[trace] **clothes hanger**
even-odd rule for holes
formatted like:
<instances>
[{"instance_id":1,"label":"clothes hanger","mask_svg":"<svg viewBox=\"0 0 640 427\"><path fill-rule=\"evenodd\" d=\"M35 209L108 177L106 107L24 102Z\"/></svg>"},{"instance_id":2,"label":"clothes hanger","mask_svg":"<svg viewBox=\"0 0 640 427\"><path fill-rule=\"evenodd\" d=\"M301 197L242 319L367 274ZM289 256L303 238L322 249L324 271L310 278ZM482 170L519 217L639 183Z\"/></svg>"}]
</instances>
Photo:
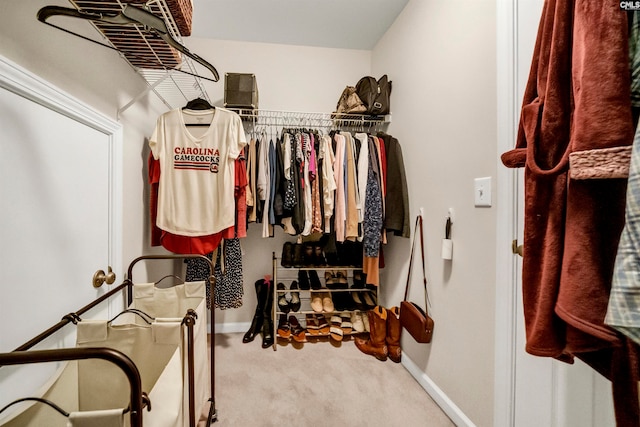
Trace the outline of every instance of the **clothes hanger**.
<instances>
[{"instance_id":1,"label":"clothes hanger","mask_svg":"<svg viewBox=\"0 0 640 427\"><path fill-rule=\"evenodd\" d=\"M208 101L202 98L196 98L192 100L191 100L182 108L183 110L187 109L192 110L206 110L215 109L215 107L211 105Z\"/></svg>"},{"instance_id":2,"label":"clothes hanger","mask_svg":"<svg viewBox=\"0 0 640 427\"><path fill-rule=\"evenodd\" d=\"M213 110L215 113L215 107L211 105L208 101L202 98L196 98L189 101L181 110L191 110L200 111ZM202 122L200 123L185 123L186 126L196 126L209 127L211 124L211 122Z\"/></svg>"},{"instance_id":3,"label":"clothes hanger","mask_svg":"<svg viewBox=\"0 0 640 427\"><path fill-rule=\"evenodd\" d=\"M212 105L205 99L199 98L190 100L182 109L184 110L203 111L210 111L214 115L216 107ZM185 119L185 126L202 126L207 127L211 126L211 121L202 121L194 123L187 123ZM202 119L202 117L199 118Z\"/></svg>"},{"instance_id":4,"label":"clothes hanger","mask_svg":"<svg viewBox=\"0 0 640 427\"><path fill-rule=\"evenodd\" d=\"M213 79L201 76L176 68L174 70L187 74L215 82L219 81L219 75L215 67L199 56L193 53L186 47L176 40L169 32L167 25L163 19L143 9L127 4L126 3L121 13L109 14L95 13L57 6L45 6L38 11L37 16L38 20L46 24L63 31L108 48L119 51L117 48L98 42L82 35L53 24L47 21L48 18L59 15L83 19L95 22L100 22L119 25L128 25L133 24L142 25L146 31L157 35L172 47L202 65L212 73ZM163 64L155 63L155 65L161 65L164 69L168 69ZM153 62L147 58L143 58L148 61Z\"/></svg>"}]
</instances>

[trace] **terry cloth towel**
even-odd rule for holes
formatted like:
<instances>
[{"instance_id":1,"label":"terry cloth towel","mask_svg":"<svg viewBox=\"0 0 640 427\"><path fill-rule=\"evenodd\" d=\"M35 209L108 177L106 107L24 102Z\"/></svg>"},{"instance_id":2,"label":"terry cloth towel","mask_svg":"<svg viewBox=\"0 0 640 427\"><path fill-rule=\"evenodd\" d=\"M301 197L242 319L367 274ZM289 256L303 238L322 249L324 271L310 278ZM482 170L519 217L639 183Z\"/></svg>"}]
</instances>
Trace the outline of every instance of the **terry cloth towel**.
<instances>
[{"instance_id":1,"label":"terry cloth towel","mask_svg":"<svg viewBox=\"0 0 640 427\"><path fill-rule=\"evenodd\" d=\"M525 167L525 198L524 251L522 279L527 351L533 355L553 357L570 363L577 356L613 382L616 417L618 425L639 426L638 390L631 380L638 377L634 347L622 335L604 324L616 251L624 220L626 180L622 178L605 179L598 173L581 175L599 179L570 179L569 174L569 157L592 156L596 151L630 146L633 139L633 123L631 111L627 19L616 0L547 0L544 5L529 78L524 96L516 147L501 157L507 167Z\"/></svg>"},{"instance_id":2,"label":"terry cloth towel","mask_svg":"<svg viewBox=\"0 0 640 427\"><path fill-rule=\"evenodd\" d=\"M109 410L83 411L84 412L72 412L69 414L67 426L70 427L120 427L124 426L124 418L123 409L111 409Z\"/></svg>"}]
</instances>

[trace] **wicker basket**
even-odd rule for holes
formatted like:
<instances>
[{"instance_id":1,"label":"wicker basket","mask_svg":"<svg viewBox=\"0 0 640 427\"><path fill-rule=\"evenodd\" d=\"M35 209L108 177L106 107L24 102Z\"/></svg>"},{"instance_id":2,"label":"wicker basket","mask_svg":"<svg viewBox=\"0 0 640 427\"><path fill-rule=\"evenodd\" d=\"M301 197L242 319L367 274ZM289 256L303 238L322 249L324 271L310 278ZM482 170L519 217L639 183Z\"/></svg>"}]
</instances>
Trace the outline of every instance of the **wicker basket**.
<instances>
[{"instance_id":1,"label":"wicker basket","mask_svg":"<svg viewBox=\"0 0 640 427\"><path fill-rule=\"evenodd\" d=\"M187 36L191 35L193 9L192 0L166 0L167 5L171 13L182 36Z\"/></svg>"}]
</instances>

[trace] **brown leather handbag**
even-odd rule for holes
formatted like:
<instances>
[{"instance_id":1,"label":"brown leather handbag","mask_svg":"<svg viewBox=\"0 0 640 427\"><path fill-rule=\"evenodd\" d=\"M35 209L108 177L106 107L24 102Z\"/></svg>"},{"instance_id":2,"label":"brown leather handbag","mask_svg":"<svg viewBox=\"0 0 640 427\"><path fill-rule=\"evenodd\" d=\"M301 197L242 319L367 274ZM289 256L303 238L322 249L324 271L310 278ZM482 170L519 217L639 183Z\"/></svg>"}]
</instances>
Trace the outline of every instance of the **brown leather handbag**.
<instances>
[{"instance_id":1,"label":"brown leather handbag","mask_svg":"<svg viewBox=\"0 0 640 427\"><path fill-rule=\"evenodd\" d=\"M431 343L434 326L434 320L427 314L428 306L427 283L425 268L423 229L423 221L422 216L418 215L417 219L411 251L408 275L404 299L401 303L400 308L400 322L403 328L419 343ZM419 227L423 279L425 294L425 310L415 303L407 301L411 275L415 245Z\"/></svg>"}]
</instances>

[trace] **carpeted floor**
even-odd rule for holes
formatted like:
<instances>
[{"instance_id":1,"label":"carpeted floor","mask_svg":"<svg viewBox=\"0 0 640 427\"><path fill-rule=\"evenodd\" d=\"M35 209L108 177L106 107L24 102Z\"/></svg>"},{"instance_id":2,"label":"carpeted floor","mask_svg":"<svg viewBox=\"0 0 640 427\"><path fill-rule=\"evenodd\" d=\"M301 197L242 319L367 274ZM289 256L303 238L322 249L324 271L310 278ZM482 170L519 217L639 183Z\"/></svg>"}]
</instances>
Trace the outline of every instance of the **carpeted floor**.
<instances>
[{"instance_id":1,"label":"carpeted floor","mask_svg":"<svg viewBox=\"0 0 640 427\"><path fill-rule=\"evenodd\" d=\"M261 348L261 337L248 344L242 343L242 334L217 334L215 347L216 363L216 405L219 420L213 426L253 427L282 426L312 427L333 425L344 427L367 426L437 427L454 425L403 367L390 361L381 362L360 352L351 339L340 344L329 341L311 343L278 345L277 351Z\"/></svg>"}]
</instances>

